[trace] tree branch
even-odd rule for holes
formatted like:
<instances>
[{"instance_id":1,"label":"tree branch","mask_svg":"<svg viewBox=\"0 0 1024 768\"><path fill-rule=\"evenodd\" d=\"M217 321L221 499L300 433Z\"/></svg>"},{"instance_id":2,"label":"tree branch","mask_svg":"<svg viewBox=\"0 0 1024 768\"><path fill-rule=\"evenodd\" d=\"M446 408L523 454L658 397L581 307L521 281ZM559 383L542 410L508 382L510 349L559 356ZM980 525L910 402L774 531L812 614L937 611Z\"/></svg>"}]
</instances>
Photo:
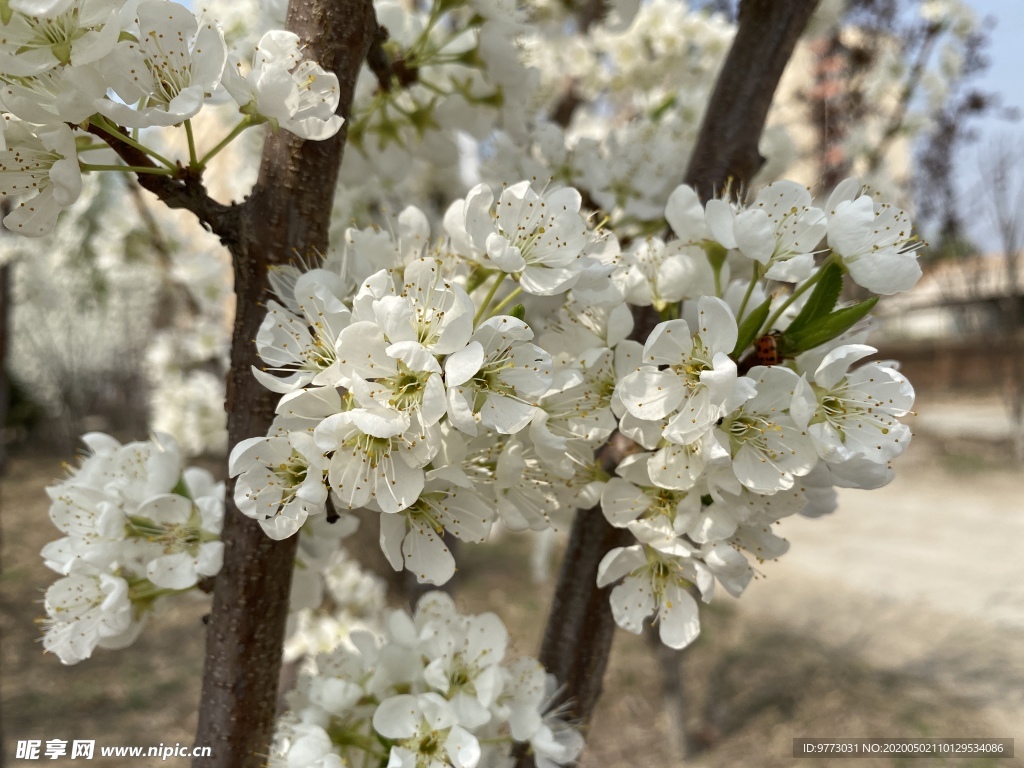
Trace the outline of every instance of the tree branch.
<instances>
[{"instance_id":1,"label":"tree branch","mask_svg":"<svg viewBox=\"0 0 1024 768\"><path fill-rule=\"evenodd\" d=\"M208 195L200 177L180 165L176 176L166 176L141 173L136 174L139 185L158 196L168 207L185 209L191 212L213 232L220 236L226 246L238 240L238 206L221 204ZM149 156L135 147L120 141L110 133L90 124L84 130L99 137L111 147L116 154L130 166L146 168L159 168ZM118 132L124 131L117 127Z\"/></svg>"},{"instance_id":2,"label":"tree branch","mask_svg":"<svg viewBox=\"0 0 1024 768\"><path fill-rule=\"evenodd\" d=\"M224 565L217 578L208 632L199 724L195 744L212 748L212 757L195 759L196 768L259 768L266 765L272 733L291 578L295 559L297 536L277 543L266 536L256 523L241 514L233 504L233 483L229 483L223 537L225 544ZM333 198L347 133L345 125L334 138L321 142L305 142L283 131L267 138L255 191L240 208L237 242L229 243L233 257L237 303L227 395L228 428L231 445L249 437L267 434L278 397L261 386L252 375L249 367L258 362L253 342L266 310L259 305L267 290L267 271L270 266L326 250ZM356 79L378 27L371 0L291 0L286 27L307 42L305 54L339 76L340 114L349 117Z\"/></svg>"},{"instance_id":3,"label":"tree branch","mask_svg":"<svg viewBox=\"0 0 1024 768\"><path fill-rule=\"evenodd\" d=\"M876 172L880 166L892 142L902 131L910 104L923 80L927 63L938 40L942 25L932 23L925 32L925 36L897 102L896 108L890 116L880 139L867 155L869 174Z\"/></svg>"},{"instance_id":4,"label":"tree branch","mask_svg":"<svg viewBox=\"0 0 1024 768\"><path fill-rule=\"evenodd\" d=\"M391 80L393 75L392 60L383 45L389 38L389 32L385 26L378 26L375 32L367 54L366 61L368 66L375 76L382 91L389 92L392 88Z\"/></svg>"},{"instance_id":5,"label":"tree branch","mask_svg":"<svg viewBox=\"0 0 1024 768\"><path fill-rule=\"evenodd\" d=\"M552 122L564 129L568 127L576 110L582 103L575 81L570 80L549 114ZM607 15L609 8L608 0L586 0L576 8L576 16L580 34L586 34L592 26Z\"/></svg>"},{"instance_id":6,"label":"tree branch","mask_svg":"<svg viewBox=\"0 0 1024 768\"><path fill-rule=\"evenodd\" d=\"M685 180L705 198L731 178L737 187L751 179L763 162L757 146L772 99L787 61L818 0L795 0L783 3L772 0L744 0L740 10L739 28L708 107ZM552 603L540 654L541 663L566 686L565 699L570 702L570 716L586 725L601 692L615 626L608 601L609 590L596 587L597 566L611 549L633 543L628 531L612 527L597 507L576 514ZM617 432L599 453L600 464L610 473L626 455L639 447ZM634 308L635 327L630 337L643 343L660 318L652 308ZM530 755L519 754L517 765L522 768L533 764Z\"/></svg>"},{"instance_id":7,"label":"tree branch","mask_svg":"<svg viewBox=\"0 0 1024 768\"><path fill-rule=\"evenodd\" d=\"M778 83L798 40L817 4L817 0L792 0L788 2L773 0L744 0L740 7L737 32L711 97L685 176L685 182L694 187L702 199L708 199L731 179L735 190L752 179L765 161L758 151L758 144Z\"/></svg>"}]
</instances>

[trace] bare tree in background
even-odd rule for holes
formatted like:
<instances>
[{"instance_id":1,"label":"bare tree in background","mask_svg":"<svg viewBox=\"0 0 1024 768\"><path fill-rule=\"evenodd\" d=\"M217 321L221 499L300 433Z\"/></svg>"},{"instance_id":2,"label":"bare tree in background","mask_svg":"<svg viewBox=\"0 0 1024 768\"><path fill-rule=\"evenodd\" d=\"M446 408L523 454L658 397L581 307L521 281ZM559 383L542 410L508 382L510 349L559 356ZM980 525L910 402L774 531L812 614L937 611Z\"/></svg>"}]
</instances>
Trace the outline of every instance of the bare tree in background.
<instances>
[{"instance_id":1,"label":"bare tree in background","mask_svg":"<svg viewBox=\"0 0 1024 768\"><path fill-rule=\"evenodd\" d=\"M978 164L981 180L976 198L984 216L990 224L999 247L1003 271L1002 280L997 283L1003 285L1004 291L994 297L998 304L1000 334L1008 359L1004 389L1011 420L1014 456L1018 462L1024 462L1024 353L1022 302L1024 298L1020 278L1020 265L1024 250L1024 153L1020 143L1007 135L980 150Z\"/></svg>"}]
</instances>

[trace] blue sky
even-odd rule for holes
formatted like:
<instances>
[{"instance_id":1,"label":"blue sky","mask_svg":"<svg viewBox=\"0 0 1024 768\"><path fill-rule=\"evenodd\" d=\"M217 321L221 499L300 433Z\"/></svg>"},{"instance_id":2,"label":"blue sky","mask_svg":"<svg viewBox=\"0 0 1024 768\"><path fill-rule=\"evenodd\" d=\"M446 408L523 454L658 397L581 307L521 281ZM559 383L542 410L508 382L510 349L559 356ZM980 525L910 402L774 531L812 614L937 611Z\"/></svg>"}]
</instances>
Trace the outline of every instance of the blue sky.
<instances>
[{"instance_id":1,"label":"blue sky","mask_svg":"<svg viewBox=\"0 0 1024 768\"><path fill-rule=\"evenodd\" d=\"M1024 3L1019 0L969 0L969 4L982 17L993 17L997 23L991 34L991 43L989 48L990 68L984 79L985 86L990 90L1002 93L1008 106L1024 107Z\"/></svg>"},{"instance_id":2,"label":"blue sky","mask_svg":"<svg viewBox=\"0 0 1024 768\"><path fill-rule=\"evenodd\" d=\"M996 20L996 27L991 31L988 52L990 67L983 77L978 79L977 84L982 89L1001 94L1005 106L1018 108L1024 116L1024 2L1020 0L967 0L980 17L990 16ZM1020 145L1024 154L1024 122L1013 123L994 118L987 118L976 122L979 135L978 141L963 150L959 159L965 200L973 198L969 191L982 181L977 170L977 156L987 143L1005 137L1010 137ZM970 236L981 249L989 251L997 249L998 244L980 212L965 209L965 221L972 222L968 227ZM1024 161L1019 171L1024 175Z\"/></svg>"}]
</instances>

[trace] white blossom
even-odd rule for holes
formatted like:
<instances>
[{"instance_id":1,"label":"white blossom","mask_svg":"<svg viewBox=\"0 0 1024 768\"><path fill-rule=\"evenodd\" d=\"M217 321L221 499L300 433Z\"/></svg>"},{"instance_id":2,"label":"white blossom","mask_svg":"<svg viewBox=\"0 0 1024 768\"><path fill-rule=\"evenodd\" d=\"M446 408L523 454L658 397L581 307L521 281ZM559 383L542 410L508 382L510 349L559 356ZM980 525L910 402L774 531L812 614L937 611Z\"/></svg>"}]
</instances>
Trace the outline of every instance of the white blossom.
<instances>
[{"instance_id":1,"label":"white blossom","mask_svg":"<svg viewBox=\"0 0 1024 768\"><path fill-rule=\"evenodd\" d=\"M753 368L749 375L755 381L756 395L726 417L720 428L721 440L733 456L732 467L734 474L744 486L758 493L771 494L792 488L796 477L807 474L813 467L818 458L810 438L787 413L800 377L786 368L775 366Z\"/></svg>"},{"instance_id":2,"label":"white blossom","mask_svg":"<svg viewBox=\"0 0 1024 768\"><path fill-rule=\"evenodd\" d=\"M790 181L780 181L769 185L760 191L751 206L738 211L725 201L717 199L710 200L706 207L706 219L708 227L716 240L726 248L737 249L746 256L766 268L765 275L771 279L793 282L806 279L814 267L813 252L826 233L827 220L823 211L811 205L812 199L807 188Z\"/></svg>"},{"instance_id":3,"label":"white blossom","mask_svg":"<svg viewBox=\"0 0 1024 768\"><path fill-rule=\"evenodd\" d=\"M137 9L138 40L121 42L102 63L101 68L110 85L122 101L106 100L99 105L99 111L120 124L134 128L175 125L195 116L220 83L227 55L223 32L215 22L200 23L185 6L166 0L143 0Z\"/></svg>"},{"instance_id":4,"label":"white blossom","mask_svg":"<svg viewBox=\"0 0 1024 768\"><path fill-rule=\"evenodd\" d=\"M8 11L9 17L3 24L3 35L0 41L0 74L17 77L31 77L51 69L69 65L76 68L96 62L111 52L118 40L121 30L118 13L126 0L57 0L53 2L21 0L11 0Z\"/></svg>"},{"instance_id":5,"label":"white blossom","mask_svg":"<svg viewBox=\"0 0 1024 768\"><path fill-rule=\"evenodd\" d=\"M875 293L887 295L908 290L916 284L922 273L916 257L920 244L913 232L913 226L907 213L889 203L876 202L866 194L857 195L861 187L855 181L848 179L833 194L828 203L828 244L839 257L856 283Z\"/></svg>"},{"instance_id":6,"label":"white blossom","mask_svg":"<svg viewBox=\"0 0 1024 768\"><path fill-rule=\"evenodd\" d=\"M726 413L752 394L747 381L738 378L736 364L729 356L736 342L737 328L731 309L721 299L705 297L699 301L698 326L694 333L685 320L666 321L655 327L645 345L642 359L643 367L622 379L618 391L623 403L633 416L646 420L661 419L674 414L664 429L667 438L680 444L687 444L701 437Z\"/></svg>"},{"instance_id":7,"label":"white blossom","mask_svg":"<svg viewBox=\"0 0 1024 768\"><path fill-rule=\"evenodd\" d=\"M280 30L271 30L264 35L257 45L249 72L243 75L239 63L226 67L224 74L224 85L244 112L266 118L274 128L282 128L306 140L323 140L335 135L345 121L342 117L335 114L340 98L337 76L325 70L315 62L302 60L298 36L291 32Z\"/></svg>"},{"instance_id":8,"label":"white blossom","mask_svg":"<svg viewBox=\"0 0 1024 768\"><path fill-rule=\"evenodd\" d=\"M682 648L696 640L700 627L696 602L686 589L696 579L692 564L688 562L690 553L685 546L680 543L659 550L641 545L612 549L599 564L597 585L603 588L624 577L624 582L613 588L610 600L613 615L617 624L631 632L639 634L646 619L656 611L661 641L672 648Z\"/></svg>"},{"instance_id":9,"label":"white blossom","mask_svg":"<svg viewBox=\"0 0 1024 768\"><path fill-rule=\"evenodd\" d=\"M27 236L39 236L50 232L56 224L58 214L77 200L82 190L82 183L74 137L67 125L52 125L34 129L24 123L7 119L2 128L3 147L0 151L0 194L20 198L29 193L31 197L21 200L4 219L4 224L11 230Z\"/></svg>"},{"instance_id":10,"label":"white blossom","mask_svg":"<svg viewBox=\"0 0 1024 768\"><path fill-rule=\"evenodd\" d=\"M914 392L908 381L891 366L872 362L851 372L850 367L857 361L876 352L875 348L864 345L843 345L829 352L814 372L812 384L803 378L798 382L791 412L798 426L807 430L821 457L831 463L841 464L859 456L883 465L903 452L909 445L911 434L909 427L897 420L909 413L914 401Z\"/></svg>"},{"instance_id":11,"label":"white blossom","mask_svg":"<svg viewBox=\"0 0 1024 768\"><path fill-rule=\"evenodd\" d=\"M328 473L330 485L344 509L363 507L373 499L385 513L397 512L413 504L424 487L424 466L429 460L432 447L426 436L408 432L410 425L409 416L401 412L382 408L358 408L326 417L315 430L314 437L317 448L327 453L332 453Z\"/></svg>"},{"instance_id":12,"label":"white blossom","mask_svg":"<svg viewBox=\"0 0 1024 768\"><path fill-rule=\"evenodd\" d=\"M543 350L530 342L534 332L523 322L510 316L496 316L481 323L465 348L449 356L445 363L445 379L448 390L448 415L455 427L471 435L476 434L476 422L503 434L513 434L525 427L536 412L538 398L544 394L552 380L551 357Z\"/></svg>"},{"instance_id":13,"label":"white blossom","mask_svg":"<svg viewBox=\"0 0 1024 768\"><path fill-rule=\"evenodd\" d=\"M572 287L579 278L584 265L581 257L587 242L586 224L579 214L581 199L579 192L569 187L540 195L525 181L504 189L496 204L489 186L480 185L471 190L465 201L465 229L476 249L486 254L486 263L504 272L518 274L520 286L528 293L544 296L562 293Z\"/></svg>"},{"instance_id":14,"label":"white blossom","mask_svg":"<svg viewBox=\"0 0 1024 768\"><path fill-rule=\"evenodd\" d=\"M383 736L398 741L392 748L388 765L394 768L415 768L450 765L456 768L474 768L480 759L480 747L476 737L457 724L458 717L447 701L437 694L428 692L417 695L403 694L382 701L373 715L373 724L376 731Z\"/></svg>"},{"instance_id":15,"label":"white blossom","mask_svg":"<svg viewBox=\"0 0 1024 768\"><path fill-rule=\"evenodd\" d=\"M47 591L44 603L48 616L44 622L45 630L43 646L46 651L57 654L62 663L70 665L89 658L97 646L118 647L121 641L133 635L132 604L128 596L128 583L122 578L102 573L68 575L50 586Z\"/></svg>"}]
</instances>

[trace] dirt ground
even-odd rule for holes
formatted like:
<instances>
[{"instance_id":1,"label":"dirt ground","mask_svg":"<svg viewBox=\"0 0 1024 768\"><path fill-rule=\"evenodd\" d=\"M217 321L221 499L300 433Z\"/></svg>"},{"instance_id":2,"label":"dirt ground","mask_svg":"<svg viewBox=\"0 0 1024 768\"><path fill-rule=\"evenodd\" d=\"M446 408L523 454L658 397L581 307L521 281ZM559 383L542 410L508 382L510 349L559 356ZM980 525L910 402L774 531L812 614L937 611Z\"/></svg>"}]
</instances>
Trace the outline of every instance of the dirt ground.
<instances>
[{"instance_id":1,"label":"dirt ground","mask_svg":"<svg viewBox=\"0 0 1024 768\"><path fill-rule=\"evenodd\" d=\"M1018 488L1022 473L997 450L925 433L898 464L895 483L876 492L842 492L840 512L823 520L784 520L779 530L793 546L779 562L767 563L741 600L723 599L702 611L703 636L683 654L656 654L645 639L619 632L601 706L590 731L582 767L629 766L824 766L838 761L793 759L793 737L1015 737L1018 757L1007 759L912 760L858 759L855 766L1023 766L1024 748L1024 496ZM97 652L93 659L69 669L42 652L37 640L42 594L54 577L42 565L38 550L54 536L43 487L62 474L58 457L24 451L14 456L0 488L2 542L0 592L0 711L3 765L31 765L13 758L17 739L96 739L98 745L190 744L194 733L202 658L204 600L198 600L153 617L138 644L120 652ZM464 579L458 598L467 611L497 609L511 629L517 650L535 653L550 587L527 588L529 547L506 536L503 543L464 549ZM660 695L662 677L678 671L683 687L682 712L672 712ZM683 730L695 753L683 762L677 752ZM134 761L122 757L108 763L123 768ZM186 760L170 758L166 764L184 766Z\"/></svg>"}]
</instances>

